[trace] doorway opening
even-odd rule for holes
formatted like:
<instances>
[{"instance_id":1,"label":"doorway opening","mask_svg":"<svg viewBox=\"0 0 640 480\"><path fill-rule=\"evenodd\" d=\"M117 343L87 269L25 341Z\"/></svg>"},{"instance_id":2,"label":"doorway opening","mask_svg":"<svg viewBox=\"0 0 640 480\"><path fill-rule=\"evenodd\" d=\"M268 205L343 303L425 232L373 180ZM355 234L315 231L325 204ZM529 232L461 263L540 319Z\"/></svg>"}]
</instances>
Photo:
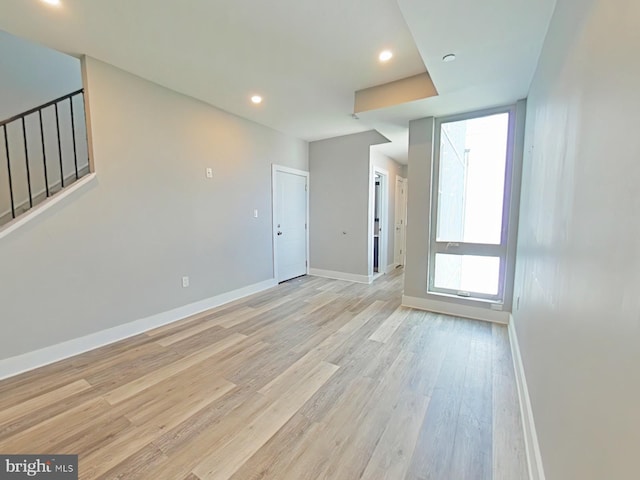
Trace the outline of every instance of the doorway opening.
<instances>
[{"instance_id":1,"label":"doorway opening","mask_svg":"<svg viewBox=\"0 0 640 480\"><path fill-rule=\"evenodd\" d=\"M373 263L374 261L373 270L374 274L380 273L380 247L379 243L381 203L380 189L381 183L380 174L376 173L374 177L374 225L373 236L374 246Z\"/></svg>"},{"instance_id":2,"label":"doorway opening","mask_svg":"<svg viewBox=\"0 0 640 480\"><path fill-rule=\"evenodd\" d=\"M388 211L388 172L377 167L373 167L371 171L370 194L370 205L369 216L370 220L369 263L369 274L371 281L386 273L388 261L387 248L387 237L388 231L387 227Z\"/></svg>"}]
</instances>

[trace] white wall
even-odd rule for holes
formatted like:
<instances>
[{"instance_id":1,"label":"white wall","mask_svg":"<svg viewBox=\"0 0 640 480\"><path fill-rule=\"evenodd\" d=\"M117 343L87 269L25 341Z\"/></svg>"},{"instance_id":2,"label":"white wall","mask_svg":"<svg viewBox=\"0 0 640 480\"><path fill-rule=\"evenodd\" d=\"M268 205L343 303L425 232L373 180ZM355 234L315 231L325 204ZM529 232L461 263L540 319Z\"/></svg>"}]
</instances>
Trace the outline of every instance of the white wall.
<instances>
[{"instance_id":1,"label":"white wall","mask_svg":"<svg viewBox=\"0 0 640 480\"><path fill-rule=\"evenodd\" d=\"M547 480L638 479L638 447L640 443L640 194L640 136L637 131L640 108L640 28L640 3L634 0L559 0L529 97L515 296L520 302L514 314Z\"/></svg>"},{"instance_id":2,"label":"white wall","mask_svg":"<svg viewBox=\"0 0 640 480\"><path fill-rule=\"evenodd\" d=\"M2 327L0 358L5 358L119 325L272 278L271 195L271 163L308 170L307 143L237 117L151 83L93 59L86 60L97 182L68 198L22 228L0 240L0 319ZM191 287L183 290L180 279L184 274L191 277ZM205 179L205 167L213 167L214 179ZM253 208L259 209L259 218L253 218Z\"/></svg>"},{"instance_id":3,"label":"white wall","mask_svg":"<svg viewBox=\"0 0 640 480\"><path fill-rule=\"evenodd\" d=\"M370 146L389 141L375 131L361 133L312 142L309 145L310 187L310 268L364 276L368 276L368 226Z\"/></svg>"}]
</instances>

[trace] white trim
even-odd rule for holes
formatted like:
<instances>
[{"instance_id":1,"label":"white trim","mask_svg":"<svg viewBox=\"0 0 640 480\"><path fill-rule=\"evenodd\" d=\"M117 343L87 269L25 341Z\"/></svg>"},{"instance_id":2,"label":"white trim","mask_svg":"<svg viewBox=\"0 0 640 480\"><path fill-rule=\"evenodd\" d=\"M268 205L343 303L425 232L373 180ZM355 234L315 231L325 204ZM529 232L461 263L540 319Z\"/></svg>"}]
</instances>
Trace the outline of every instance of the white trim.
<instances>
[{"instance_id":1,"label":"white trim","mask_svg":"<svg viewBox=\"0 0 640 480\"><path fill-rule=\"evenodd\" d=\"M309 275L326 278L341 280L358 283L371 284L373 280L373 276L362 275L343 272L325 270L321 269L311 268L309 270Z\"/></svg>"},{"instance_id":2,"label":"white trim","mask_svg":"<svg viewBox=\"0 0 640 480\"><path fill-rule=\"evenodd\" d=\"M107 345L205 311L244 297L269 289L277 285L276 279L271 279L238 289L154 315L78 338L6 359L0 361L0 380L13 376Z\"/></svg>"},{"instance_id":3,"label":"white trim","mask_svg":"<svg viewBox=\"0 0 640 480\"><path fill-rule=\"evenodd\" d=\"M508 329L519 400L522 423L524 432L525 446L530 480L546 480L535 424L527 383L518 340L513 318L510 314L510 318Z\"/></svg>"},{"instance_id":4,"label":"white trim","mask_svg":"<svg viewBox=\"0 0 640 480\"><path fill-rule=\"evenodd\" d=\"M396 174L395 193L394 207L395 211L394 220L394 258L395 266L404 265L406 261L406 231L408 204L408 182L406 178ZM401 221L403 242L398 245L396 242L396 230L398 227L399 221ZM400 182L405 193L400 195L398 188L398 183ZM398 209L405 214L398 218ZM404 202L398 200L400 196L404 198ZM401 250L401 254L396 255L396 251Z\"/></svg>"},{"instance_id":5,"label":"white trim","mask_svg":"<svg viewBox=\"0 0 640 480\"><path fill-rule=\"evenodd\" d=\"M62 183L58 180L49 186L49 197L47 197L47 189L43 185L42 189L37 192L32 192L32 197L33 203L37 203L39 199L43 199L38 204L31 207L30 202L28 198L22 202L14 206L14 210L18 216L27 213L30 209L35 208L47 199L59 194L63 189L61 188L54 193L51 193ZM88 164L85 166L78 169L79 175L78 180L86 176L90 173L89 166ZM70 186L77 180L74 171L65 178L65 184ZM10 206L6 211L0 213L0 219L12 216L12 211Z\"/></svg>"},{"instance_id":6,"label":"white trim","mask_svg":"<svg viewBox=\"0 0 640 480\"><path fill-rule=\"evenodd\" d=\"M509 321L509 312L492 310L487 308L483 308L472 306L416 297L402 296L402 305L407 307L455 316L496 323L506 325Z\"/></svg>"},{"instance_id":7,"label":"white trim","mask_svg":"<svg viewBox=\"0 0 640 480\"><path fill-rule=\"evenodd\" d=\"M1 239L37 217L64 199L85 186L93 182L96 178L96 173L91 173L78 180L68 187L66 187L40 204L34 207L14 220L10 222L0 229L0 239Z\"/></svg>"},{"instance_id":8,"label":"white trim","mask_svg":"<svg viewBox=\"0 0 640 480\"><path fill-rule=\"evenodd\" d=\"M274 277L276 282L280 282L278 268L278 254L276 246L277 244L276 209L277 205L276 194L276 172L280 172L303 176L306 178L306 260L306 273L309 274L309 234L310 226L309 203L310 177L309 172L275 164L272 164L272 245L273 267Z\"/></svg>"},{"instance_id":9,"label":"white trim","mask_svg":"<svg viewBox=\"0 0 640 480\"><path fill-rule=\"evenodd\" d=\"M394 271L396 267L400 265L399 264L394 262L386 266L386 268L385 273L389 273Z\"/></svg>"}]
</instances>

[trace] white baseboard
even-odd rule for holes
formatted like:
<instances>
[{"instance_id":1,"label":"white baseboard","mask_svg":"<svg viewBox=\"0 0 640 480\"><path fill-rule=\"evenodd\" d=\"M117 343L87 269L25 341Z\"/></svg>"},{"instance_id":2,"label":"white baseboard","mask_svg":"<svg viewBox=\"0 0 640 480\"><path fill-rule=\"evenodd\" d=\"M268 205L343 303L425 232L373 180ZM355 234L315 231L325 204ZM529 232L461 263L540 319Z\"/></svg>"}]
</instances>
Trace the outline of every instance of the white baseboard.
<instances>
[{"instance_id":1,"label":"white baseboard","mask_svg":"<svg viewBox=\"0 0 640 480\"><path fill-rule=\"evenodd\" d=\"M516 380L519 399L521 416L524 432L525 444L530 480L545 480L545 475L537 435L533 413L527 385L525 373L513 318L511 317L509 322L508 329Z\"/></svg>"},{"instance_id":2,"label":"white baseboard","mask_svg":"<svg viewBox=\"0 0 640 480\"><path fill-rule=\"evenodd\" d=\"M387 266L385 272L385 273L389 273L393 272L398 265L397 263L392 263L388 265Z\"/></svg>"},{"instance_id":3,"label":"white baseboard","mask_svg":"<svg viewBox=\"0 0 640 480\"><path fill-rule=\"evenodd\" d=\"M434 312L454 316L484 321L506 325L509 321L510 313L503 311L498 311L477 307L417 297L402 296L402 305L407 307Z\"/></svg>"},{"instance_id":4,"label":"white baseboard","mask_svg":"<svg viewBox=\"0 0 640 480\"><path fill-rule=\"evenodd\" d=\"M333 279L348 281L358 283L371 284L373 280L373 276L362 275L342 272L333 271L325 270L314 268L309 268L309 275Z\"/></svg>"},{"instance_id":5,"label":"white baseboard","mask_svg":"<svg viewBox=\"0 0 640 480\"><path fill-rule=\"evenodd\" d=\"M278 285L274 278L258 283L154 315L78 338L6 359L0 361L0 380L13 376L107 345L208 310L230 302L268 289Z\"/></svg>"}]
</instances>

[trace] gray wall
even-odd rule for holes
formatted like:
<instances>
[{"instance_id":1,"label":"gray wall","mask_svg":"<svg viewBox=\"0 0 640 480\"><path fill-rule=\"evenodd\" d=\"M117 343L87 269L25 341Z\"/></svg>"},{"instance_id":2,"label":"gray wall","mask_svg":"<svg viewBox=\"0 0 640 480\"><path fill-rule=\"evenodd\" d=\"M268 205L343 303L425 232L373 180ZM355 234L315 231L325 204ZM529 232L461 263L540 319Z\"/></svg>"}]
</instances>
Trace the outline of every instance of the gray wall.
<instances>
[{"instance_id":1,"label":"gray wall","mask_svg":"<svg viewBox=\"0 0 640 480\"><path fill-rule=\"evenodd\" d=\"M271 197L271 163L308 170L307 144L166 89L92 59L86 59L97 182L70 197L0 241L0 318L2 322L0 357L5 358L119 325L272 278ZM182 275L191 276L191 288L181 288ZM213 167L214 179L205 179L205 167ZM260 218L253 218L253 208L259 209Z\"/></svg>"},{"instance_id":2,"label":"gray wall","mask_svg":"<svg viewBox=\"0 0 640 480\"><path fill-rule=\"evenodd\" d=\"M521 305L514 314L547 480L638 479L638 447L640 443L640 237L640 136L637 131L640 102L640 31L636 25L640 15L640 2L628 0L559 0L529 97L515 296Z\"/></svg>"},{"instance_id":3,"label":"gray wall","mask_svg":"<svg viewBox=\"0 0 640 480\"><path fill-rule=\"evenodd\" d=\"M408 204L407 209L407 227L404 295L412 297L426 297L427 286L430 204L432 154L433 156L433 140L434 118L426 118L409 122Z\"/></svg>"},{"instance_id":4,"label":"gray wall","mask_svg":"<svg viewBox=\"0 0 640 480\"><path fill-rule=\"evenodd\" d=\"M309 145L310 187L310 268L360 275L368 275L368 221L370 146L388 141L375 130L361 133L312 142Z\"/></svg>"},{"instance_id":5,"label":"gray wall","mask_svg":"<svg viewBox=\"0 0 640 480\"><path fill-rule=\"evenodd\" d=\"M0 121L82 88L81 63L79 59L33 43L19 38L0 30L0 91Z\"/></svg>"}]
</instances>

